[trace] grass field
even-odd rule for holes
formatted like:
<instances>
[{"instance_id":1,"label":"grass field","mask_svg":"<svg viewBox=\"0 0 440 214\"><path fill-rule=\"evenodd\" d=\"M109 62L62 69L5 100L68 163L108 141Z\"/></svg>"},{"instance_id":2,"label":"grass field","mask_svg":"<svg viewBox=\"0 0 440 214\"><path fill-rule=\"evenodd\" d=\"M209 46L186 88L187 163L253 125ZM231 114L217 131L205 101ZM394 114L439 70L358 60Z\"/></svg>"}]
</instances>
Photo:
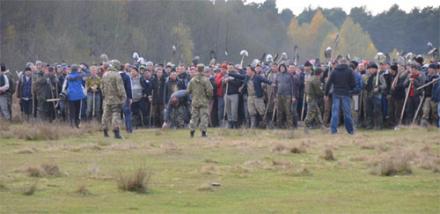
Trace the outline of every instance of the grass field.
<instances>
[{"instance_id":1,"label":"grass field","mask_svg":"<svg viewBox=\"0 0 440 214\"><path fill-rule=\"evenodd\" d=\"M190 140L188 130L137 130L122 141L103 138L101 133L89 130L71 135L67 132L49 140L45 138L17 137L12 130L36 130L42 127L22 127L17 125L7 126L3 125L0 140L0 213L440 213L440 133L438 129L404 128L398 131L359 131L353 137L345 134L331 135L314 129L307 135L300 131L274 130L238 130L210 129L208 139L199 138L199 131L196 138ZM146 193L123 191L118 188L118 180L123 176L128 176L140 168L151 176ZM51 169L47 172L41 169L46 167ZM46 130L43 134L54 134Z\"/></svg>"}]
</instances>

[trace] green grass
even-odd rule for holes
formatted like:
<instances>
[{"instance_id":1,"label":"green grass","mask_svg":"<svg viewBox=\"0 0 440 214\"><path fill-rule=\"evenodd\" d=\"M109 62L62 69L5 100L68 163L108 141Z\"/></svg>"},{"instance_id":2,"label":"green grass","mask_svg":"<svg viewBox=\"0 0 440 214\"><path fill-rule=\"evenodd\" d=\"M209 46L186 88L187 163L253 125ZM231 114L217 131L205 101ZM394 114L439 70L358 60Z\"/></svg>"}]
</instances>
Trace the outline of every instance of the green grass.
<instances>
[{"instance_id":1,"label":"green grass","mask_svg":"<svg viewBox=\"0 0 440 214\"><path fill-rule=\"evenodd\" d=\"M64 137L58 140L46 141L30 141L14 139L0 139L0 213L440 213L440 173L434 172L435 167L440 167L440 131L404 128L398 131L359 132L353 137L345 134L329 135L317 130L306 136L299 129L292 134L287 131L257 130L236 130L210 129L208 139L199 138L199 131L194 139L190 139L188 130L167 131L153 130L137 130L123 141L103 138L101 133L87 134L80 137ZM371 163L397 149L415 152L411 164L413 175L386 177L371 174ZM116 179L119 173L130 173L143 166L153 173L148 193L142 194L118 190ZM59 166L62 175L58 177L31 178L22 170L30 166L37 166L51 162ZM272 148L281 144L288 148L302 144L306 149L306 153L274 152ZM217 181L222 185L213 191L198 191L200 185ZM331 148L337 161L327 161L321 158L326 148ZM37 189L32 196L24 196L22 191L37 181ZM310 171L311 176L294 176L288 173L304 168ZM291 165L284 167L272 166L272 161L290 161ZM91 194L85 196L77 193L80 186L85 186ZM431 168L421 167L421 163L427 159L432 161ZM246 164L252 162L264 163L266 167ZM425 147L429 149L428 155L420 151ZM33 151L26 154L20 154L24 149ZM372 148L361 148L369 144Z\"/></svg>"}]
</instances>

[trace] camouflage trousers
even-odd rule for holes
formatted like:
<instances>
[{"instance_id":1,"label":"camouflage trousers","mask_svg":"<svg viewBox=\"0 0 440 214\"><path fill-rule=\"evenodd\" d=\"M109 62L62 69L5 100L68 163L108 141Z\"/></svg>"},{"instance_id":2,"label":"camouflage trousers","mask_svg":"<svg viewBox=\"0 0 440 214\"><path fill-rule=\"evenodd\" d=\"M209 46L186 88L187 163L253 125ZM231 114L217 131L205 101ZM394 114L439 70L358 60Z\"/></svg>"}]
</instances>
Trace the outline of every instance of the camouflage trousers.
<instances>
[{"instance_id":1,"label":"camouflage trousers","mask_svg":"<svg viewBox=\"0 0 440 214\"><path fill-rule=\"evenodd\" d=\"M278 96L277 101L277 122L279 127L283 127L283 121L284 117L287 123L287 128L291 128L293 124L293 119L291 110L292 98L291 96Z\"/></svg>"},{"instance_id":2,"label":"camouflage trousers","mask_svg":"<svg viewBox=\"0 0 440 214\"><path fill-rule=\"evenodd\" d=\"M209 120L208 107L206 106L192 106L191 113L190 128L191 130L195 130L198 126L199 127L201 131L206 131L209 124Z\"/></svg>"},{"instance_id":3,"label":"camouflage trousers","mask_svg":"<svg viewBox=\"0 0 440 214\"><path fill-rule=\"evenodd\" d=\"M324 103L324 110L323 121L324 125L329 125L331 117L332 103L332 99L331 95L329 95L329 99L325 100Z\"/></svg>"},{"instance_id":4,"label":"camouflage trousers","mask_svg":"<svg viewBox=\"0 0 440 214\"><path fill-rule=\"evenodd\" d=\"M186 107L182 105L176 108L172 108L170 114L170 123L171 121L170 127L177 128L183 128L185 125L187 121L187 107Z\"/></svg>"},{"instance_id":5,"label":"camouflage trousers","mask_svg":"<svg viewBox=\"0 0 440 214\"><path fill-rule=\"evenodd\" d=\"M305 122L305 126L309 128L316 128L321 126L322 120L320 113L321 111L317 101L312 100L308 100L308 105L306 117L304 121Z\"/></svg>"},{"instance_id":6,"label":"camouflage trousers","mask_svg":"<svg viewBox=\"0 0 440 214\"><path fill-rule=\"evenodd\" d=\"M103 129L109 129L110 125L111 126L113 130L119 129L121 124L121 118L122 104L104 104L103 109L102 121L102 125Z\"/></svg>"},{"instance_id":7,"label":"camouflage trousers","mask_svg":"<svg viewBox=\"0 0 440 214\"><path fill-rule=\"evenodd\" d=\"M263 98L258 98L254 96L249 96L247 102L249 115L252 117L257 115L257 113L261 116L263 116L265 112L265 106Z\"/></svg>"}]
</instances>

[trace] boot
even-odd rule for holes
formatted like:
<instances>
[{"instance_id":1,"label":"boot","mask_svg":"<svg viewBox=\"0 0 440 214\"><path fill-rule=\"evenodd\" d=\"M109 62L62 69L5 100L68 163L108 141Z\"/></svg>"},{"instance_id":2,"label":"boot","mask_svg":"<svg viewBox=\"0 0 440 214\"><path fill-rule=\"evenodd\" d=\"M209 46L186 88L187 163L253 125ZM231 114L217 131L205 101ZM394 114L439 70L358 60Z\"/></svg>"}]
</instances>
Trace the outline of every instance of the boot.
<instances>
[{"instance_id":1,"label":"boot","mask_svg":"<svg viewBox=\"0 0 440 214\"><path fill-rule=\"evenodd\" d=\"M122 139L122 135L121 137L119 129L116 129L112 132L114 132L114 138L117 139Z\"/></svg>"},{"instance_id":2,"label":"boot","mask_svg":"<svg viewBox=\"0 0 440 214\"><path fill-rule=\"evenodd\" d=\"M194 136L195 130L191 130L190 133L191 138L195 137Z\"/></svg>"},{"instance_id":3,"label":"boot","mask_svg":"<svg viewBox=\"0 0 440 214\"><path fill-rule=\"evenodd\" d=\"M204 137L207 137L207 135L206 131L202 131L202 135L200 136Z\"/></svg>"},{"instance_id":4,"label":"boot","mask_svg":"<svg viewBox=\"0 0 440 214\"><path fill-rule=\"evenodd\" d=\"M256 116L251 116L250 120L251 118L251 126L250 124L251 128L256 128Z\"/></svg>"},{"instance_id":5,"label":"boot","mask_svg":"<svg viewBox=\"0 0 440 214\"><path fill-rule=\"evenodd\" d=\"M109 137L108 130L109 129L105 129L103 130L104 134L104 137Z\"/></svg>"},{"instance_id":6,"label":"boot","mask_svg":"<svg viewBox=\"0 0 440 214\"><path fill-rule=\"evenodd\" d=\"M228 127L229 129L233 129L233 122L232 121L228 121Z\"/></svg>"}]
</instances>

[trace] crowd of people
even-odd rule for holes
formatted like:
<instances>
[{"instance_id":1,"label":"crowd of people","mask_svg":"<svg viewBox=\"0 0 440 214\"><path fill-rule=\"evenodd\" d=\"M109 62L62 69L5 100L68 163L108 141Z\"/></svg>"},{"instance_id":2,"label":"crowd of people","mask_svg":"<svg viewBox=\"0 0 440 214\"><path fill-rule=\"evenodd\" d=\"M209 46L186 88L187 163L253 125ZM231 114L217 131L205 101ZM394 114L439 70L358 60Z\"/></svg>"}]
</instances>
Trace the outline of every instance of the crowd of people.
<instances>
[{"instance_id":1,"label":"crowd of people","mask_svg":"<svg viewBox=\"0 0 440 214\"><path fill-rule=\"evenodd\" d=\"M44 122L63 121L69 123L73 127L79 127L80 123L95 120L101 122L106 137L111 127L116 138L122 138L119 129L124 127L128 134L139 128L180 128L189 127L193 137L197 126L201 129L202 136L207 136L207 127L248 128L279 128L294 129L302 125L306 130L310 129L330 127L330 133L337 133L337 127L343 123L348 133L353 135L355 128L373 129L394 128L403 125L415 124L423 126L440 126L440 64L418 56L404 62L353 60L343 57L338 57L322 64L317 60L308 60L302 66L288 60L276 61L269 58L262 61L256 59L246 66L229 62L217 63L213 62L206 66L196 60L190 65L168 63L164 65L146 61L122 64L117 60L108 60L95 65L79 64L50 64L39 61L27 63L21 72L12 72L2 63L0 77L0 115L3 120L12 120L12 99L19 99L21 119L25 122Z\"/></svg>"}]
</instances>

